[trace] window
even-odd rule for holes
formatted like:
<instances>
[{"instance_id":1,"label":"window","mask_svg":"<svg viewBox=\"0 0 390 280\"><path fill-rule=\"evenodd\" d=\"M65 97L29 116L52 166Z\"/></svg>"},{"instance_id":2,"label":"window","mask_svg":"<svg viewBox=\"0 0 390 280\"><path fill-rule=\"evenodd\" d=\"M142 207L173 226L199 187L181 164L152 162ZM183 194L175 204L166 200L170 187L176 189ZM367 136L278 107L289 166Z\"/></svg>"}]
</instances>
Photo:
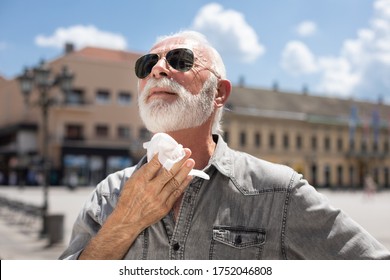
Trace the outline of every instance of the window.
<instances>
[{"instance_id":1,"label":"window","mask_svg":"<svg viewBox=\"0 0 390 280\"><path fill-rule=\"evenodd\" d=\"M68 140L82 140L83 138L83 126L78 124L67 124L65 128L65 138Z\"/></svg>"},{"instance_id":2,"label":"window","mask_svg":"<svg viewBox=\"0 0 390 280\"><path fill-rule=\"evenodd\" d=\"M67 92L65 98L65 103L71 105L77 105L84 104L84 91L80 89L74 89L74 90Z\"/></svg>"},{"instance_id":3,"label":"window","mask_svg":"<svg viewBox=\"0 0 390 280\"><path fill-rule=\"evenodd\" d=\"M387 153L385 154L389 153L390 147L389 142L390 141L386 140L385 141L383 144L383 149L384 153Z\"/></svg>"},{"instance_id":4,"label":"window","mask_svg":"<svg viewBox=\"0 0 390 280\"><path fill-rule=\"evenodd\" d=\"M99 104L105 104L109 103L110 98L110 94L109 91L105 90L98 90L96 94L96 102Z\"/></svg>"},{"instance_id":5,"label":"window","mask_svg":"<svg viewBox=\"0 0 390 280\"><path fill-rule=\"evenodd\" d=\"M289 139L288 134L284 134L283 137L283 146L286 151L289 147Z\"/></svg>"},{"instance_id":6,"label":"window","mask_svg":"<svg viewBox=\"0 0 390 280\"><path fill-rule=\"evenodd\" d=\"M296 140L296 148L297 150L301 150L303 145L302 141L302 137L301 135L297 135Z\"/></svg>"},{"instance_id":7,"label":"window","mask_svg":"<svg viewBox=\"0 0 390 280\"><path fill-rule=\"evenodd\" d=\"M317 166L316 164L312 164L310 168L311 176L311 181L314 187L315 186L317 185Z\"/></svg>"},{"instance_id":8,"label":"window","mask_svg":"<svg viewBox=\"0 0 390 280\"><path fill-rule=\"evenodd\" d=\"M324 178L325 182L324 180L325 187L330 187L331 185L331 169L330 165L325 165L324 170Z\"/></svg>"},{"instance_id":9,"label":"window","mask_svg":"<svg viewBox=\"0 0 390 280\"><path fill-rule=\"evenodd\" d=\"M378 150L379 146L378 148L378 144L379 143L375 142L373 144L372 150L373 148L373 152L378 152L379 148Z\"/></svg>"},{"instance_id":10,"label":"window","mask_svg":"<svg viewBox=\"0 0 390 280\"><path fill-rule=\"evenodd\" d=\"M351 150L349 151L354 151L355 149L355 142L352 138L349 143L350 143L349 149Z\"/></svg>"},{"instance_id":11,"label":"window","mask_svg":"<svg viewBox=\"0 0 390 280\"><path fill-rule=\"evenodd\" d=\"M389 188L390 186L390 172L388 167L385 167L384 170L384 186L385 188Z\"/></svg>"},{"instance_id":12,"label":"window","mask_svg":"<svg viewBox=\"0 0 390 280\"><path fill-rule=\"evenodd\" d=\"M330 151L331 147L331 141L329 137L327 135L324 139L324 145L325 151Z\"/></svg>"},{"instance_id":13,"label":"window","mask_svg":"<svg viewBox=\"0 0 390 280\"><path fill-rule=\"evenodd\" d=\"M364 139L361 144L361 151L362 153L366 153L367 151L367 143Z\"/></svg>"},{"instance_id":14,"label":"window","mask_svg":"<svg viewBox=\"0 0 390 280\"><path fill-rule=\"evenodd\" d=\"M127 92L120 92L118 96L118 104L123 105L130 105L131 103L132 97L131 93Z\"/></svg>"},{"instance_id":15,"label":"window","mask_svg":"<svg viewBox=\"0 0 390 280\"><path fill-rule=\"evenodd\" d=\"M245 132L241 132L240 135L240 146L243 147L246 145L246 134Z\"/></svg>"},{"instance_id":16,"label":"window","mask_svg":"<svg viewBox=\"0 0 390 280\"><path fill-rule=\"evenodd\" d=\"M311 141L311 147L313 150L317 150L317 140L316 136L312 136Z\"/></svg>"},{"instance_id":17,"label":"window","mask_svg":"<svg viewBox=\"0 0 390 280\"><path fill-rule=\"evenodd\" d=\"M355 185L355 170L354 166L351 165L349 168L349 181L350 187L354 187Z\"/></svg>"},{"instance_id":18,"label":"window","mask_svg":"<svg viewBox=\"0 0 390 280\"><path fill-rule=\"evenodd\" d=\"M151 134L145 127L141 127L143 128L140 128L139 133L139 138L142 140L140 141L145 140L149 140L151 138Z\"/></svg>"},{"instance_id":19,"label":"window","mask_svg":"<svg viewBox=\"0 0 390 280\"><path fill-rule=\"evenodd\" d=\"M108 132L109 130L107 125L105 125L99 124L101 125L96 125L95 130L95 132L96 136L101 137L108 137Z\"/></svg>"},{"instance_id":20,"label":"window","mask_svg":"<svg viewBox=\"0 0 390 280\"><path fill-rule=\"evenodd\" d=\"M343 140L342 138L338 138L337 141L337 148L338 152L342 152L343 150Z\"/></svg>"},{"instance_id":21,"label":"window","mask_svg":"<svg viewBox=\"0 0 390 280\"><path fill-rule=\"evenodd\" d=\"M269 147L272 149L276 148L275 147L275 143L276 145L275 140L275 134L273 133L272 132L269 136Z\"/></svg>"},{"instance_id":22,"label":"window","mask_svg":"<svg viewBox=\"0 0 390 280\"><path fill-rule=\"evenodd\" d=\"M112 173L130 166L133 164L131 159L127 156L109 156L107 159L107 171L108 173Z\"/></svg>"},{"instance_id":23,"label":"window","mask_svg":"<svg viewBox=\"0 0 390 280\"><path fill-rule=\"evenodd\" d=\"M254 137L255 147L258 148L261 146L261 134L257 132L258 133L255 133Z\"/></svg>"},{"instance_id":24,"label":"window","mask_svg":"<svg viewBox=\"0 0 390 280\"><path fill-rule=\"evenodd\" d=\"M118 129L118 137L122 139L130 139L130 128L126 126L119 126Z\"/></svg>"},{"instance_id":25,"label":"window","mask_svg":"<svg viewBox=\"0 0 390 280\"><path fill-rule=\"evenodd\" d=\"M341 187L343 184L343 167L340 165L338 165L337 168L337 177L338 187Z\"/></svg>"},{"instance_id":26,"label":"window","mask_svg":"<svg viewBox=\"0 0 390 280\"><path fill-rule=\"evenodd\" d=\"M373 169L373 179L377 184L379 181L379 167L378 169L377 167Z\"/></svg>"}]
</instances>

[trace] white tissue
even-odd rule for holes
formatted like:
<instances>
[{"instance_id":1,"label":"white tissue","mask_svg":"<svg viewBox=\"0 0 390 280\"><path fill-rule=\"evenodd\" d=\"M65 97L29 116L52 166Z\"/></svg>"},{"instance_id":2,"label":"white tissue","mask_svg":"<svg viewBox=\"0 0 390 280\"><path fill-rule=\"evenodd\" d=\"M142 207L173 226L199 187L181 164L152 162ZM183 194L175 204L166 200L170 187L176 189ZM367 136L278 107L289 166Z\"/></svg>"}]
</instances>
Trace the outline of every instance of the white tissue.
<instances>
[{"instance_id":1,"label":"white tissue","mask_svg":"<svg viewBox=\"0 0 390 280\"><path fill-rule=\"evenodd\" d=\"M143 146L147 151L147 160L148 162L152 159L154 155L158 153L158 158L163 167L169 170L173 167L173 165L183 159L185 155L184 149L182 145L177 143L172 137L167 134L163 133L156 133L149 142L144 142ZM206 180L210 179L209 175L204 172L200 170L192 169L188 175L200 177Z\"/></svg>"}]
</instances>

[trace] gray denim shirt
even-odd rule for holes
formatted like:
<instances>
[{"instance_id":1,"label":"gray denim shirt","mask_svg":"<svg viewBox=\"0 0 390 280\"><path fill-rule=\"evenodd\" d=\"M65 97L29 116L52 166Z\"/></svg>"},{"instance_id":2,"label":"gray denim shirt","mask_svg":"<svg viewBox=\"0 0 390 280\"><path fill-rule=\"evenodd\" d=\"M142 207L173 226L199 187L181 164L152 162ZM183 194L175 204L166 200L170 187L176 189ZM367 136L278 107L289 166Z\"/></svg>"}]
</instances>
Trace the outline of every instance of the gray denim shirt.
<instances>
[{"instance_id":1,"label":"gray denim shirt","mask_svg":"<svg viewBox=\"0 0 390 280\"><path fill-rule=\"evenodd\" d=\"M234 150L230 149L220 136L215 136L217 147L205 170L212 177L208 181L195 177L185 192L176 223L171 213L158 222L145 229L130 247L125 259L169 259L173 260L190 259L390 259L390 252L360 226L340 210L329 205L327 198L319 193L299 174L288 167L268 162ZM122 188L128 179L147 159L143 158L138 165L123 170L110 175L98 185L89 198L75 222L70 243L59 259L76 259L92 237L97 233L115 207Z\"/></svg>"}]
</instances>

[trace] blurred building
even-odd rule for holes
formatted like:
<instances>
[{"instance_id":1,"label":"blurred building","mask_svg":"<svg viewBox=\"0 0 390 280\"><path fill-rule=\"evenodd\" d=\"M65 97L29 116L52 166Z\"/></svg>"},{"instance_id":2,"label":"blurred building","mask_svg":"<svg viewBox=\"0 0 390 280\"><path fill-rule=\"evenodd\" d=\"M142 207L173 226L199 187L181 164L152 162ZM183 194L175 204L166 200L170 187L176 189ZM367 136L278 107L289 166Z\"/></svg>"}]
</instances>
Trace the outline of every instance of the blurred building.
<instances>
[{"instance_id":1,"label":"blurred building","mask_svg":"<svg viewBox=\"0 0 390 280\"><path fill-rule=\"evenodd\" d=\"M369 175L373 177L378 186L390 188L390 106L379 103L373 103L308 95L306 91L300 94L280 92L276 90L263 90L240 87L235 87L231 95L224 118L225 138L232 148L246 152L263 159L288 165L301 173L316 187L345 188L349 187L358 188L363 186L365 177Z\"/></svg>"},{"instance_id":2,"label":"blurred building","mask_svg":"<svg viewBox=\"0 0 390 280\"><path fill-rule=\"evenodd\" d=\"M48 63L54 73L59 72L65 64L75 76L73 91L64 97L60 90L52 89L53 103L49 113L49 143L42 143L42 120L39 106L34 106L34 97L28 106L23 97L17 80L0 79L0 179L9 184L30 184L39 183L40 165L43 145L48 145L51 164L51 184L65 184L76 177L79 185L95 185L109 173L136 163L144 154L142 143L149 140L151 136L138 116L137 99L137 80L133 71L135 61L141 54L90 47L76 51L68 44L64 55ZM380 186L390 188L390 133L389 128L390 106L386 105L308 95L306 91L302 94L281 92L275 86L273 90L245 88L243 83L233 89L224 117L224 137L232 148L247 152L257 157L291 166L303 174L316 187L344 188L349 187L357 188L362 186L365 174L370 174Z\"/></svg>"},{"instance_id":3,"label":"blurred building","mask_svg":"<svg viewBox=\"0 0 390 280\"><path fill-rule=\"evenodd\" d=\"M96 184L109 173L123 168L132 164L138 160L143 152L142 144L145 139L149 139L150 135L143 125L138 115L136 90L137 84L134 72L134 63L140 54L97 48L85 48L79 51L73 51L69 44L64 55L48 63L54 73L59 72L65 64L75 76L72 92L65 96L55 87L51 93L53 105L49 111L49 143L43 143L41 130L42 120L40 109L35 103L38 93L32 93L29 106L25 104L17 78L9 81L0 80L0 169L3 174L4 180L11 184L39 183L39 169L43 145L49 145L51 168L50 184L66 184L69 179L77 176L78 184L87 185Z\"/></svg>"}]
</instances>

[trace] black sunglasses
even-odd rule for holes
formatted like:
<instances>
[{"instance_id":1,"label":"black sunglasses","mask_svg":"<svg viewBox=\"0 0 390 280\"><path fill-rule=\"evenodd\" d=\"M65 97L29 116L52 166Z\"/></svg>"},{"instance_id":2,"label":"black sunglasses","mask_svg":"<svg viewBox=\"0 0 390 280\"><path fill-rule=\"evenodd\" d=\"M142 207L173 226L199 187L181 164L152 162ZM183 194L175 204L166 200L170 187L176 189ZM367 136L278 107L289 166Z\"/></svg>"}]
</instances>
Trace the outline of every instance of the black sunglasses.
<instances>
[{"instance_id":1,"label":"black sunglasses","mask_svg":"<svg viewBox=\"0 0 390 280\"><path fill-rule=\"evenodd\" d=\"M193 67L194 63L194 54L191 49L183 48L178 48L168 51L165 57L168 63L172 68L181 72L187 72ZM141 57L136 61L135 68L135 73L138 78L142 79L148 76L151 72L153 67L157 64L160 59L160 55L151 53L145 55Z\"/></svg>"}]
</instances>

